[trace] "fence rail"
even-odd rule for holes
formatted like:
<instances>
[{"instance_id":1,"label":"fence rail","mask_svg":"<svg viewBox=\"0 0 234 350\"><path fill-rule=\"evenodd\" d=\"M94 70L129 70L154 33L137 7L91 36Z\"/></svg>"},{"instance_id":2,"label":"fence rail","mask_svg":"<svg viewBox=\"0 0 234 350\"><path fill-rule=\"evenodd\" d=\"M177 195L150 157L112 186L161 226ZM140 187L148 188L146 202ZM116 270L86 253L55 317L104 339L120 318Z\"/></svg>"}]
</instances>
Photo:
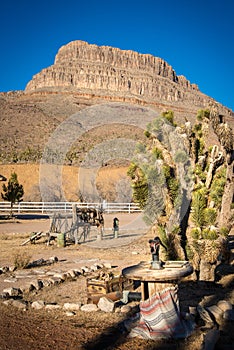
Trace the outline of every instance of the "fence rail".
<instances>
[{"instance_id":1,"label":"fence rail","mask_svg":"<svg viewBox=\"0 0 234 350\"><path fill-rule=\"evenodd\" d=\"M123 212L128 213L141 212L137 204L131 203L110 203L106 202L101 204L102 203L98 203L64 202L20 202L13 205L13 211L16 215L16 213L34 213L49 214L57 212L61 212L66 213L72 212L72 208L73 204L75 204L80 207L85 208L98 208L102 207L105 213L112 213ZM11 207L11 202L0 202L0 212L9 212Z\"/></svg>"}]
</instances>

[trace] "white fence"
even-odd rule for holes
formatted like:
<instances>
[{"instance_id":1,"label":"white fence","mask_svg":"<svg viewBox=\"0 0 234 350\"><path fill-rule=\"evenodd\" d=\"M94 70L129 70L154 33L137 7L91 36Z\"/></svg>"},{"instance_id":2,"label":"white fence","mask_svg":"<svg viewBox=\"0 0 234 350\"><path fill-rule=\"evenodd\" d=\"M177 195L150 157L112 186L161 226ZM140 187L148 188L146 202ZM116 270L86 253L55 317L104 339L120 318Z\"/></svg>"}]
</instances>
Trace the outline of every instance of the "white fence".
<instances>
[{"instance_id":1,"label":"white fence","mask_svg":"<svg viewBox=\"0 0 234 350\"><path fill-rule=\"evenodd\" d=\"M49 214L57 212L66 213L72 212L72 208L73 204L75 204L80 207L87 208L98 208L102 207L105 213L125 212L127 213L142 212L137 205L133 203L110 203L106 202L102 204L100 203L92 203L70 202L20 202L13 205L13 210L14 214L25 213L32 213ZM0 212L6 213L10 211L11 203L9 202L0 202Z\"/></svg>"}]
</instances>

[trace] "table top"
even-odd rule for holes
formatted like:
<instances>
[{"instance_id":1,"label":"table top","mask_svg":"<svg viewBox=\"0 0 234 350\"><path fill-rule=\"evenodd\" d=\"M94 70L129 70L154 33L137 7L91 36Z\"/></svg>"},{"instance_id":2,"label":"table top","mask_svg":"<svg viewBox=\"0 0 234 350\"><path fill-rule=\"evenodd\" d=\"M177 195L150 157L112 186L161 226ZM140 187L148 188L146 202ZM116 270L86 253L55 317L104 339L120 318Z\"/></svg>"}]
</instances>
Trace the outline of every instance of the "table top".
<instances>
[{"instance_id":1,"label":"table top","mask_svg":"<svg viewBox=\"0 0 234 350\"><path fill-rule=\"evenodd\" d=\"M176 281L191 274L193 272L193 268L191 264L187 261L166 261L162 269L151 269L151 261L143 261L136 265L124 268L122 271L123 276L130 279L143 281L154 282L163 282L163 283L172 281Z\"/></svg>"}]
</instances>

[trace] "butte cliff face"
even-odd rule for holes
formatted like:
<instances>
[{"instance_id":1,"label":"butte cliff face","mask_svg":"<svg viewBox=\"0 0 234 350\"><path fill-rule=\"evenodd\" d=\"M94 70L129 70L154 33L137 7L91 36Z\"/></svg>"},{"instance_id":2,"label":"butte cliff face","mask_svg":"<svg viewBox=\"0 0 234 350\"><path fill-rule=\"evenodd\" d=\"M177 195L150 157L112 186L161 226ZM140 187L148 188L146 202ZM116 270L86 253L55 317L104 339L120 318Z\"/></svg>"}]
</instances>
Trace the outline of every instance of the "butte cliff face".
<instances>
[{"instance_id":1,"label":"butte cliff face","mask_svg":"<svg viewBox=\"0 0 234 350\"><path fill-rule=\"evenodd\" d=\"M29 93L43 91L67 91L83 93L90 93L100 96L107 96L126 99L134 98L146 103L156 105L177 107L181 106L186 107L191 110L207 107L211 98L199 91L197 85L191 83L183 76L177 76L172 67L162 59L148 54L142 54L128 50L123 50L106 46L99 46L82 41L74 41L61 47L56 55L54 64L35 75L27 85L25 91Z\"/></svg>"},{"instance_id":2,"label":"butte cliff face","mask_svg":"<svg viewBox=\"0 0 234 350\"><path fill-rule=\"evenodd\" d=\"M83 109L95 105L115 102L135 104L149 107L159 113L169 109L173 110L176 124L181 125L187 120L194 124L198 110L209 108L210 103L214 103L213 99L199 91L198 87L190 83L184 76L178 76L170 65L160 58L147 54L141 54L131 51L126 51L106 46L91 45L83 41L74 41L60 48L55 58L54 64L35 75L29 83L24 91L0 93L0 123L2 127L0 141L0 161L9 162L17 162L20 151L25 158L32 149L37 152L42 150L51 134L62 121ZM234 122L233 112L218 103L219 112L233 129Z\"/></svg>"}]
</instances>

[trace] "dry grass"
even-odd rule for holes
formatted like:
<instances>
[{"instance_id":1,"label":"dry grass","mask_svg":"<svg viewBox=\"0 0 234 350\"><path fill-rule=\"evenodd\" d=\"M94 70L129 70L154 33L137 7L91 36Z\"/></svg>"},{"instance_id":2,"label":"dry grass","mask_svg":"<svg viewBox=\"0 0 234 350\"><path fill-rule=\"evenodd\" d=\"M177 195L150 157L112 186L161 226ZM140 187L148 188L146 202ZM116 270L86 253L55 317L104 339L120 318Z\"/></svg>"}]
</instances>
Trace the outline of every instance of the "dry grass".
<instances>
[{"instance_id":1,"label":"dry grass","mask_svg":"<svg viewBox=\"0 0 234 350\"><path fill-rule=\"evenodd\" d=\"M13 264L16 269L22 269L26 268L29 263L31 259L31 255L26 251L21 251L19 250L13 253Z\"/></svg>"},{"instance_id":2,"label":"dry grass","mask_svg":"<svg viewBox=\"0 0 234 350\"><path fill-rule=\"evenodd\" d=\"M23 185L25 194L23 199L26 201L37 201L39 192L39 164L8 164L6 165L0 165L0 174L5 176L8 180L13 172L17 172L19 183ZM127 171L127 167L121 166L123 167L104 167L99 169L96 180L96 184L98 187L101 194L112 191L116 183L121 177L126 176ZM63 190L68 201L77 201L79 189L78 188L78 178L79 168L74 166L63 166L63 172L62 176L63 182ZM0 183L0 192L2 192L2 183ZM91 187L93 185L88 182ZM89 176L89 173L86 175Z\"/></svg>"}]
</instances>

